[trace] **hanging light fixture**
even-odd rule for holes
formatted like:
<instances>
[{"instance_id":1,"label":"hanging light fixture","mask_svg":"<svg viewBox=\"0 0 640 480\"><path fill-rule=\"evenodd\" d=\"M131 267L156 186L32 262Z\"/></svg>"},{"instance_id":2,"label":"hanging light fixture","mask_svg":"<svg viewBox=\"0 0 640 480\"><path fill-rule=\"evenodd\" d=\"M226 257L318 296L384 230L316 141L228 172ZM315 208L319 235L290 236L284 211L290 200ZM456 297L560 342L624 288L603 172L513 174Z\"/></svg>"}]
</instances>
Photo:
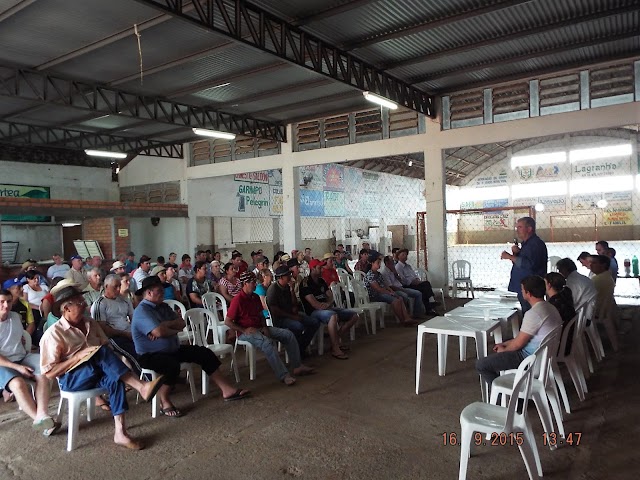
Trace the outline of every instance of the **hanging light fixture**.
<instances>
[{"instance_id":1,"label":"hanging light fixture","mask_svg":"<svg viewBox=\"0 0 640 480\"><path fill-rule=\"evenodd\" d=\"M369 101L377 104L384 107L394 110L398 108L397 104L386 98L376 94L366 91L363 94L365 98Z\"/></svg>"},{"instance_id":2,"label":"hanging light fixture","mask_svg":"<svg viewBox=\"0 0 640 480\"><path fill-rule=\"evenodd\" d=\"M96 150L85 149L85 155L91 156L107 158L126 159L128 154L127 153Z\"/></svg>"},{"instance_id":3,"label":"hanging light fixture","mask_svg":"<svg viewBox=\"0 0 640 480\"><path fill-rule=\"evenodd\" d=\"M193 128L192 130L194 134L201 136L216 138L231 140L235 139L236 135L232 133L219 131L211 130L200 128Z\"/></svg>"}]
</instances>

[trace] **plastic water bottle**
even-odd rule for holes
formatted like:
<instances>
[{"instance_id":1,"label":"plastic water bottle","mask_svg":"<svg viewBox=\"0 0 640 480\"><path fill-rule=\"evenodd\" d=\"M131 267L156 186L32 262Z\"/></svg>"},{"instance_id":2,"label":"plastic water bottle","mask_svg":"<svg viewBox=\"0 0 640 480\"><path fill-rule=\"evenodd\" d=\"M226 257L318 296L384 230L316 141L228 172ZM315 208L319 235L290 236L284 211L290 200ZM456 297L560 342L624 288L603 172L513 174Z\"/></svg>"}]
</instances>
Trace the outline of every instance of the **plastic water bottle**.
<instances>
[{"instance_id":1,"label":"plastic water bottle","mask_svg":"<svg viewBox=\"0 0 640 480\"><path fill-rule=\"evenodd\" d=\"M627 258L625 259L624 260L624 268L626 277L630 277L631 269L631 260Z\"/></svg>"},{"instance_id":2,"label":"plastic water bottle","mask_svg":"<svg viewBox=\"0 0 640 480\"><path fill-rule=\"evenodd\" d=\"M638 259L636 255L635 254L632 258L632 267L633 275L634 277L638 277L640 273Z\"/></svg>"}]
</instances>

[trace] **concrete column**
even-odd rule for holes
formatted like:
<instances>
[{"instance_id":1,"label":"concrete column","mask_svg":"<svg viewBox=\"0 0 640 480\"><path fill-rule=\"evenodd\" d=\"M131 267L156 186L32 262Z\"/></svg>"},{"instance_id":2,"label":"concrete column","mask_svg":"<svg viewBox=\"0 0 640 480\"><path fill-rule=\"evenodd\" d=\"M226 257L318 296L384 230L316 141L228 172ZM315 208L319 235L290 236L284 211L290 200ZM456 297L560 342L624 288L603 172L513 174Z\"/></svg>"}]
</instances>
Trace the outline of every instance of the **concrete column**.
<instances>
[{"instance_id":1,"label":"concrete column","mask_svg":"<svg viewBox=\"0 0 640 480\"><path fill-rule=\"evenodd\" d=\"M388 240L386 236L387 228L387 224L385 219L381 217L379 220L379 225L378 232L379 240L378 251L383 255L388 255Z\"/></svg>"},{"instance_id":2,"label":"concrete column","mask_svg":"<svg viewBox=\"0 0 640 480\"><path fill-rule=\"evenodd\" d=\"M426 233L428 257L429 277L434 287L443 287L447 285L448 263L447 259L445 186L446 180L444 157L439 147L428 146L424 151L425 161L425 178L426 216Z\"/></svg>"},{"instance_id":3,"label":"concrete column","mask_svg":"<svg viewBox=\"0 0 640 480\"><path fill-rule=\"evenodd\" d=\"M280 217L273 217L272 220L272 229L273 233L272 238L272 245L273 251L268 253L267 254L272 261L272 259L276 252L280 250L280 245L281 241L280 237L279 226Z\"/></svg>"},{"instance_id":4,"label":"concrete column","mask_svg":"<svg viewBox=\"0 0 640 480\"><path fill-rule=\"evenodd\" d=\"M294 249L302 247L301 234L300 203L300 195L299 191L300 187L299 172L299 168L286 165L282 167L283 195L283 237L281 240L284 245L283 251L288 252Z\"/></svg>"}]
</instances>

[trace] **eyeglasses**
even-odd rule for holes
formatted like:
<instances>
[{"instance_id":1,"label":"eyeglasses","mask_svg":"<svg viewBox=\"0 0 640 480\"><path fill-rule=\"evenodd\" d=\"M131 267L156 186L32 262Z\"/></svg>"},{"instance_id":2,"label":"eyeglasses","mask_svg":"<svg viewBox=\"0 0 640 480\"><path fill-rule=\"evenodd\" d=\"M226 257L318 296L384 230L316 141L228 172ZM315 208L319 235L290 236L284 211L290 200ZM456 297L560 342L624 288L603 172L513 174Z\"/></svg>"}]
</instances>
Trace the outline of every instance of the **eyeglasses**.
<instances>
[{"instance_id":1,"label":"eyeglasses","mask_svg":"<svg viewBox=\"0 0 640 480\"><path fill-rule=\"evenodd\" d=\"M69 302L68 305L74 305L82 308L86 308L87 307L87 303L84 301L80 302Z\"/></svg>"}]
</instances>

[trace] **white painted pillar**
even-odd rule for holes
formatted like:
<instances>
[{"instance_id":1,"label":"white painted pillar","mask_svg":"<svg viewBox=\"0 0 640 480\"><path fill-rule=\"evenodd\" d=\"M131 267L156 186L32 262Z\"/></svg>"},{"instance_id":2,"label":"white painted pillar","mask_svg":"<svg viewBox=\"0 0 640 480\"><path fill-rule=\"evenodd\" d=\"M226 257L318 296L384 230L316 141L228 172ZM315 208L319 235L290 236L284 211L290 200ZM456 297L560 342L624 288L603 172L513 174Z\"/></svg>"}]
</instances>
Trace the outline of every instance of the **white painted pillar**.
<instances>
[{"instance_id":1,"label":"white painted pillar","mask_svg":"<svg viewBox=\"0 0 640 480\"><path fill-rule=\"evenodd\" d=\"M425 177L426 219L428 262L430 281L434 287L444 287L447 283L448 263L447 259L445 185L446 178L444 157L439 147L430 146L424 149L425 163Z\"/></svg>"},{"instance_id":2,"label":"white painted pillar","mask_svg":"<svg viewBox=\"0 0 640 480\"><path fill-rule=\"evenodd\" d=\"M291 166L289 163L282 166L283 200L283 234L279 241L284 244L283 251L290 252L294 249L302 248L301 233L300 204L300 195L299 191L300 187L299 168ZM281 150L283 154L289 154L292 152L293 140L293 133L292 124L287 125L287 137L289 141L281 144Z\"/></svg>"},{"instance_id":3,"label":"white painted pillar","mask_svg":"<svg viewBox=\"0 0 640 480\"><path fill-rule=\"evenodd\" d=\"M386 236L387 228L386 218L381 217L379 220L378 236L379 240L378 251L383 255L388 255L388 240Z\"/></svg>"}]
</instances>

